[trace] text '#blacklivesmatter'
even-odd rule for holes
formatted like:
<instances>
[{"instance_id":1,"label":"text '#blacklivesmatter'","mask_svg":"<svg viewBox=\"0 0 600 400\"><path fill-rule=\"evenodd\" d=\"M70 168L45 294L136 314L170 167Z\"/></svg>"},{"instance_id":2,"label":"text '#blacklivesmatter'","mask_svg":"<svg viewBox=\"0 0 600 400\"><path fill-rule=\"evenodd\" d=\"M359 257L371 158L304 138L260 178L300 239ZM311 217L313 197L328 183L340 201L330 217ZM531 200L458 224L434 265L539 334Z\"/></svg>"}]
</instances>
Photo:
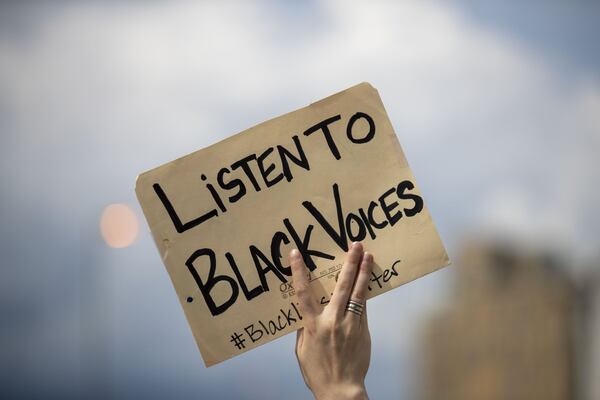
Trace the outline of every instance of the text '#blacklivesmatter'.
<instances>
[{"instance_id":1,"label":"text '#blacklivesmatter'","mask_svg":"<svg viewBox=\"0 0 600 400\"><path fill-rule=\"evenodd\" d=\"M287 217L282 222L285 230L275 232L272 237L270 248L267 254L251 243L248 248L260 281L258 286L249 289L244 280L232 253L228 252L224 254L232 273L216 275L216 254L211 248L199 248L191 254L185 263L202 294L209 310L213 316L222 314L237 301L241 292L248 301L268 291L267 273L272 273L282 282L286 282L291 275L291 267L282 265L281 245L293 242L300 252L308 268L312 271L316 270L315 258L334 260L334 256L311 247L310 242L312 232L316 225L324 231L341 250L348 251L348 242L361 241L368 237L376 239L377 231L396 224L403 217L413 217L423 210L423 199L413 192L414 184L409 180L403 180L363 206L351 212L344 210L341 192L337 183L333 183L331 189L331 199L335 207L336 220L327 220L321 211L309 201L303 201L302 205L317 225L310 224L302 231L298 231ZM273 186L285 179L289 182L293 179L292 164L308 171L310 167L309 160L302 147L300 138L296 135L292 137L295 152L280 145L266 149L260 154L251 154L219 170L216 175L219 192L211 182L205 184L215 203L215 207L196 218L183 223L173 204L159 183L153 184L153 189L170 217L176 231L180 234L197 226L227 211L227 206L241 200L249 190L259 191ZM362 112L357 112L348 119L346 126L347 140L356 145L367 143L375 137L376 127L372 117ZM341 120L341 115L336 115L320 122L304 131L304 137L320 132L333 157L338 160L342 157L328 126ZM218 305L211 294L217 283L230 286L230 296ZM197 269L202 259L209 264L206 280L201 279ZM267 159L273 153L279 157L281 169L277 171L276 165ZM228 180L228 176L235 171L240 171L238 177ZM260 172L260 176L254 176L252 165ZM201 179L207 182L207 176L201 173ZM223 196L220 192L225 191L229 195Z\"/></svg>"}]
</instances>

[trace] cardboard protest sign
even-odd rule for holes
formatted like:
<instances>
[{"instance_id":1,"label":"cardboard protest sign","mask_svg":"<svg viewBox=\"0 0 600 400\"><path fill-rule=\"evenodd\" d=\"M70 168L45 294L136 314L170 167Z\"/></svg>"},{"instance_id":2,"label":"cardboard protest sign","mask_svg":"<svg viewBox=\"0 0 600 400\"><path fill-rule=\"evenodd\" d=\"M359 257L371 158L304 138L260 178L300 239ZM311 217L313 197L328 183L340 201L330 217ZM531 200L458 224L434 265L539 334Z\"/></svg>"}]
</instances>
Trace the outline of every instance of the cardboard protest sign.
<instances>
[{"instance_id":1,"label":"cardboard protest sign","mask_svg":"<svg viewBox=\"0 0 600 400\"><path fill-rule=\"evenodd\" d=\"M172 281L206 365L210 366L266 343L302 327L302 316L297 306L288 259L290 249L298 247L306 263L313 289L324 305L328 302L350 242L359 241L376 257L368 297L378 295L447 265L448 258L378 94L369 83L363 83L303 108L265 122L225 140L142 174L137 179L136 192L158 248Z\"/></svg>"}]
</instances>

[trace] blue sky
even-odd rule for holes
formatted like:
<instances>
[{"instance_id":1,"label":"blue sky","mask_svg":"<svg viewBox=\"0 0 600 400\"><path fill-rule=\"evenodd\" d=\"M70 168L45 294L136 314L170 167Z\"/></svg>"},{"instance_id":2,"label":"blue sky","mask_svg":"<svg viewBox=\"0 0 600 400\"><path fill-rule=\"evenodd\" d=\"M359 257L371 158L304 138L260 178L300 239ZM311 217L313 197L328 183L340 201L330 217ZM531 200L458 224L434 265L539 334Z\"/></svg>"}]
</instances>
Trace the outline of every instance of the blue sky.
<instances>
[{"instance_id":1,"label":"blue sky","mask_svg":"<svg viewBox=\"0 0 600 400\"><path fill-rule=\"evenodd\" d=\"M121 397L186 397L204 394L206 398L307 398L293 354L292 335L208 370L204 368L179 304L144 222L138 242L126 249L108 249L101 240L97 224L104 206L117 202L129 203L141 217L133 190L136 174L220 140L249 127L366 80L378 88L430 210L453 259L458 256L462 242L473 235L509 238L536 246L551 247L571 261L575 277L582 272L581 264L597 256L600 194L597 155L600 149L600 56L596 50L600 8L591 2L512 5L433 2L337 2L106 3L1 4L0 11L0 240L3 257L0 284L0 359L0 381L8 394L65 398L95 390ZM450 269L430 275L373 301L370 314L374 344L373 361L368 383L372 398L415 398L419 389L419 336L424 318L442 306L454 274Z\"/></svg>"}]
</instances>

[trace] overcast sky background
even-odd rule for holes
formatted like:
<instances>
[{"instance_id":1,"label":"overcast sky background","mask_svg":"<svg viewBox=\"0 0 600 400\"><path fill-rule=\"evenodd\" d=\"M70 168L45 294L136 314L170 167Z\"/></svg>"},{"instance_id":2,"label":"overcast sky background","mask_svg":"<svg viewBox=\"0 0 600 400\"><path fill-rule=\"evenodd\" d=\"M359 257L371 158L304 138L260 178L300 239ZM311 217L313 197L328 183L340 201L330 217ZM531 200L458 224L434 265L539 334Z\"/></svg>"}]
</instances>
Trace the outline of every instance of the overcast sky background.
<instances>
[{"instance_id":1,"label":"overcast sky background","mask_svg":"<svg viewBox=\"0 0 600 400\"><path fill-rule=\"evenodd\" d=\"M532 2L528 4L418 2L338 2L63 3L0 4L0 359L0 391L23 397L67 398L83 395L159 398L307 398L293 352L293 334L210 369L204 368L185 318L144 221L138 241L127 249L109 249L98 234L100 213L109 203L126 202L142 217L133 189L137 174L225 138L258 123L367 80L378 89L451 258L458 257L462 241L473 235L493 235L555 249L572 263L576 277L600 249L600 167L600 53L598 49L600 6L592 2ZM374 346L368 386L372 398L416 398L420 386L418 340L424 318L442 305L454 273L448 268L371 301L370 316Z\"/></svg>"}]
</instances>

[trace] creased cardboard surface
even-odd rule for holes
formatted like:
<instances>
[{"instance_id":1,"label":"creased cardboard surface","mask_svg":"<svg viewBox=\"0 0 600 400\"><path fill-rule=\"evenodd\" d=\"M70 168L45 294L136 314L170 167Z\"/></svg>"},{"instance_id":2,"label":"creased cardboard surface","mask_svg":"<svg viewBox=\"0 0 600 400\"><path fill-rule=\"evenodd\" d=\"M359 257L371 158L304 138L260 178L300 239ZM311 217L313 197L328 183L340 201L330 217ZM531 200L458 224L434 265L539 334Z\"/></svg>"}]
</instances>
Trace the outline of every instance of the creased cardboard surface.
<instances>
[{"instance_id":1,"label":"creased cardboard surface","mask_svg":"<svg viewBox=\"0 0 600 400\"><path fill-rule=\"evenodd\" d=\"M206 365L210 366L266 343L301 327L302 322L294 294L287 257L291 248L299 248L310 268L311 284L323 304L329 300L348 243L360 239L367 250L374 254L376 265L370 284L369 297L378 295L447 265L448 257L376 90L366 82L305 107L265 122L220 142L142 174L137 178L136 193Z\"/></svg>"}]
</instances>

